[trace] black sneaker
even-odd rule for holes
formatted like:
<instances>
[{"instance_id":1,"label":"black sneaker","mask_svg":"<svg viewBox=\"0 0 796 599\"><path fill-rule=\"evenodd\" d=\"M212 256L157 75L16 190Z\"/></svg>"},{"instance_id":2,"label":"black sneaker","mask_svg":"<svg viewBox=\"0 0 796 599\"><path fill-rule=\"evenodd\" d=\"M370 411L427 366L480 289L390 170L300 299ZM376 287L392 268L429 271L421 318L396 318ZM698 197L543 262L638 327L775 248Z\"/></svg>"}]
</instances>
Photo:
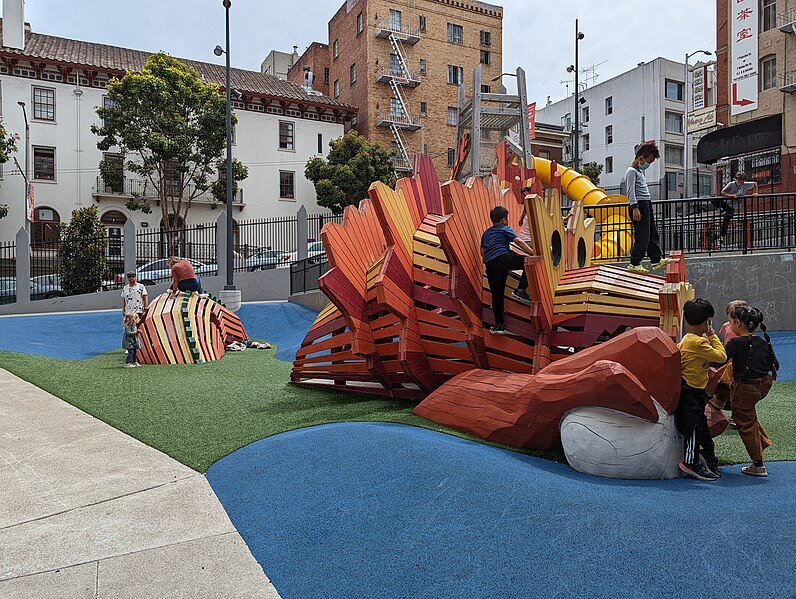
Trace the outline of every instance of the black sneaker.
<instances>
[{"instance_id":1,"label":"black sneaker","mask_svg":"<svg viewBox=\"0 0 796 599\"><path fill-rule=\"evenodd\" d=\"M680 471L688 477L708 482L714 482L718 479L713 473L700 463L694 465L692 464L687 464L683 461L678 464Z\"/></svg>"},{"instance_id":2,"label":"black sneaker","mask_svg":"<svg viewBox=\"0 0 796 599\"><path fill-rule=\"evenodd\" d=\"M526 303L531 301L531 299L527 292L517 289L512 292L512 297L522 302L526 302Z\"/></svg>"},{"instance_id":3,"label":"black sneaker","mask_svg":"<svg viewBox=\"0 0 796 599\"><path fill-rule=\"evenodd\" d=\"M504 327L500 326L492 326L494 327L490 328L490 333L496 335L505 335Z\"/></svg>"},{"instance_id":4,"label":"black sneaker","mask_svg":"<svg viewBox=\"0 0 796 599\"><path fill-rule=\"evenodd\" d=\"M718 465L718 462L716 458L707 458L700 454L700 463L717 478L723 478L723 475Z\"/></svg>"}]
</instances>

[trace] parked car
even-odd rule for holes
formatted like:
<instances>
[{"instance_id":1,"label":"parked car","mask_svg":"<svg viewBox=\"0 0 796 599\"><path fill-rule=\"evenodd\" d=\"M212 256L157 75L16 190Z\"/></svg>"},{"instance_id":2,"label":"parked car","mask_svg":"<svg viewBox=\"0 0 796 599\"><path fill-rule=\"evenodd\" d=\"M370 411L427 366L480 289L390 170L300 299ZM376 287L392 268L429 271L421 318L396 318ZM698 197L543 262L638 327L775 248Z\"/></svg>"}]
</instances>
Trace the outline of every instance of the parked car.
<instances>
[{"instance_id":1,"label":"parked car","mask_svg":"<svg viewBox=\"0 0 796 599\"><path fill-rule=\"evenodd\" d=\"M65 295L62 288L61 281L61 276L57 274L35 276L31 280L31 299L49 299L57 297L61 297Z\"/></svg>"},{"instance_id":2,"label":"parked car","mask_svg":"<svg viewBox=\"0 0 796 599\"><path fill-rule=\"evenodd\" d=\"M307 258L319 258L318 262L326 261L326 252L322 242L320 241L316 241L308 243L307 252ZM289 266L289 264L298 261L298 252L295 251L290 254L290 260L283 266Z\"/></svg>"},{"instance_id":3,"label":"parked car","mask_svg":"<svg viewBox=\"0 0 796 599\"><path fill-rule=\"evenodd\" d=\"M281 263L290 263L291 253L281 250L275 250L268 248L260 248L247 259L246 258L245 264L248 271L266 270L275 268Z\"/></svg>"},{"instance_id":4,"label":"parked car","mask_svg":"<svg viewBox=\"0 0 796 599\"><path fill-rule=\"evenodd\" d=\"M168 280L171 276L171 270L166 259L159 259L146 264L136 269L137 276L137 280L145 285L151 285ZM213 264L205 264L193 259L188 259L195 271L200 277L204 275L211 276L217 273L217 265Z\"/></svg>"},{"instance_id":5,"label":"parked car","mask_svg":"<svg viewBox=\"0 0 796 599\"><path fill-rule=\"evenodd\" d=\"M12 302L16 295L16 277L0 277L0 303Z\"/></svg>"}]
</instances>

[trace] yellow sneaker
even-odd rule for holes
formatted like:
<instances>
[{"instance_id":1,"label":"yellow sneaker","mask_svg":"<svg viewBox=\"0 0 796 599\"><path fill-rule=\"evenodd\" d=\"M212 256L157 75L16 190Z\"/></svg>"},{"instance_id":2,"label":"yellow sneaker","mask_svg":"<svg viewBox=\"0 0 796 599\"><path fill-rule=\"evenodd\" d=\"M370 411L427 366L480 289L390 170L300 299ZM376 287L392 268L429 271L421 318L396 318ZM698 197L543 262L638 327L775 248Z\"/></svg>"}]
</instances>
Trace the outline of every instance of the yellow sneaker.
<instances>
[{"instance_id":1,"label":"yellow sneaker","mask_svg":"<svg viewBox=\"0 0 796 599\"><path fill-rule=\"evenodd\" d=\"M670 261L670 260L666 258L662 258L661 260L653 264L651 264L651 268L654 270L659 270L667 265Z\"/></svg>"},{"instance_id":2,"label":"yellow sneaker","mask_svg":"<svg viewBox=\"0 0 796 599\"><path fill-rule=\"evenodd\" d=\"M640 265L634 265L630 264L627 268L629 271L639 273L644 273L649 274L650 271L643 266L639 264Z\"/></svg>"}]
</instances>

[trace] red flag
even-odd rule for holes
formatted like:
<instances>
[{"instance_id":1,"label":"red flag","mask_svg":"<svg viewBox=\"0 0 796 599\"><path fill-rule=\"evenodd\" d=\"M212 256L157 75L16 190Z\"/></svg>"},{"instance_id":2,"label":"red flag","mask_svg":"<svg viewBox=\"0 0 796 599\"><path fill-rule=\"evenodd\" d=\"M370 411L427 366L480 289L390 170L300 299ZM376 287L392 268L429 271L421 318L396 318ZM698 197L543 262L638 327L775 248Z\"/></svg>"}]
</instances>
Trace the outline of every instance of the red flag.
<instances>
[{"instance_id":1,"label":"red flag","mask_svg":"<svg viewBox=\"0 0 796 599\"><path fill-rule=\"evenodd\" d=\"M528 116L530 132L530 138L531 140L535 139L535 130L536 108L536 104L535 102L528 105Z\"/></svg>"}]
</instances>

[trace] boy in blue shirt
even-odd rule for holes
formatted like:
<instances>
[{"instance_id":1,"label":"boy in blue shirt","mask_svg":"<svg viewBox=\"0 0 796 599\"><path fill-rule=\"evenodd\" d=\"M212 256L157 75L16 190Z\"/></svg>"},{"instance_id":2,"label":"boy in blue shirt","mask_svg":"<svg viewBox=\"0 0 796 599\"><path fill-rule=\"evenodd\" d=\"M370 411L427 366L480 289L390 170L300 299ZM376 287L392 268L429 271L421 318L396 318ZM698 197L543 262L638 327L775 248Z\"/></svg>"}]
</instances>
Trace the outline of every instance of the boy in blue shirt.
<instances>
[{"instance_id":1,"label":"boy in blue shirt","mask_svg":"<svg viewBox=\"0 0 796 599\"><path fill-rule=\"evenodd\" d=\"M515 299L525 302L529 302L530 298L527 292L527 279L524 269L524 257L511 251L509 244L514 242L529 255L533 255L533 250L508 224L508 210L502 206L497 206L490 211L490 216L493 226L484 231L481 240L481 251L483 260L486 266L487 277L492 298L492 306L496 325L490 329L491 334L504 335L504 294L507 278L511 270L521 270L522 272L518 287L512 294Z\"/></svg>"}]
</instances>

